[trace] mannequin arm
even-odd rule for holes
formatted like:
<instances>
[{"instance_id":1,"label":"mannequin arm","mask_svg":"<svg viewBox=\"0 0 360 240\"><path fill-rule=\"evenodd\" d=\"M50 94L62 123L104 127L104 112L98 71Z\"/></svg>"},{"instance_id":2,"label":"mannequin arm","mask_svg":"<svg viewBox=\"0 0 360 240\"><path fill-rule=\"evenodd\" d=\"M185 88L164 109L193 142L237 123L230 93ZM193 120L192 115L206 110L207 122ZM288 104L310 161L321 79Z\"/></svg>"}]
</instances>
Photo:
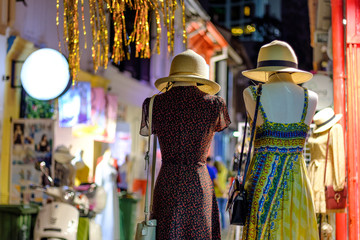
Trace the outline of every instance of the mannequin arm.
<instances>
[{"instance_id":1,"label":"mannequin arm","mask_svg":"<svg viewBox=\"0 0 360 240\"><path fill-rule=\"evenodd\" d=\"M333 184L335 192L336 191L341 190L344 188L345 182L345 165L346 161L345 157L344 144L343 130L341 125L340 124L336 124L332 127L331 132L331 142L333 153L334 180Z\"/></svg>"},{"instance_id":2,"label":"mannequin arm","mask_svg":"<svg viewBox=\"0 0 360 240\"><path fill-rule=\"evenodd\" d=\"M253 96L252 92L249 87L247 87L243 92L243 96L245 104L245 107L247 112L250 116L251 120L254 120L251 118L253 118L256 106L256 101L253 97ZM262 124L264 122L262 118L260 113L258 113L257 124L258 126Z\"/></svg>"},{"instance_id":3,"label":"mannequin arm","mask_svg":"<svg viewBox=\"0 0 360 240\"><path fill-rule=\"evenodd\" d=\"M310 90L308 90L308 109L307 114L305 119L305 123L308 125L310 125L312 121L313 117L315 113L318 100L318 94Z\"/></svg>"}]
</instances>

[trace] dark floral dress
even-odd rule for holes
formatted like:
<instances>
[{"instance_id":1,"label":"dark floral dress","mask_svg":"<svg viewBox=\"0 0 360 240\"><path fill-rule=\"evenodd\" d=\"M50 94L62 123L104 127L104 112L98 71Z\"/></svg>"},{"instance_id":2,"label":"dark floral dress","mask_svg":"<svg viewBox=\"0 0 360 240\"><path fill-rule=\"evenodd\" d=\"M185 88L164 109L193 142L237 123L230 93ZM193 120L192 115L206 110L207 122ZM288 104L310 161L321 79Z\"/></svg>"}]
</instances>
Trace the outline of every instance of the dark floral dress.
<instances>
[{"instance_id":1,"label":"dark floral dress","mask_svg":"<svg viewBox=\"0 0 360 240\"><path fill-rule=\"evenodd\" d=\"M180 87L174 87L167 92L155 97L153 109L153 133L157 134L162 155L162 166L155 184L152 217L157 220L157 239L221 239L218 208L212 183L206 167L206 158L215 132L223 130L231 123L224 100L220 97L207 94L201 91L195 86ZM143 102L143 115L140 133L145 136L148 132L147 123L150 97Z\"/></svg>"}]
</instances>

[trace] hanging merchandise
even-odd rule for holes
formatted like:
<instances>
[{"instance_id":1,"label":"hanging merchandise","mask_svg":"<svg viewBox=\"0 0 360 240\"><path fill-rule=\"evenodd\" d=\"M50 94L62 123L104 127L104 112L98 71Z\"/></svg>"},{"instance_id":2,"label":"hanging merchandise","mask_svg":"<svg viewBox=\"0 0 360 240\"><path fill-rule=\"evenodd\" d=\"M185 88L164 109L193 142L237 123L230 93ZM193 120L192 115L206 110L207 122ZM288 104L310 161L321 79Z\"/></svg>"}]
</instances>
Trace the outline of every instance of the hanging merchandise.
<instances>
[{"instance_id":1,"label":"hanging merchandise","mask_svg":"<svg viewBox=\"0 0 360 240\"><path fill-rule=\"evenodd\" d=\"M160 39L162 28L161 19L167 30L168 44L168 52L172 55L174 46L175 24L175 14L178 4L176 0L153 1L149 0L136 0L132 1L122 0L118 1L102 0L89 0L89 11L90 19L85 19L84 5L84 1L63 0L63 35L69 54L69 63L71 71L71 75L74 82L80 67L80 31L81 25L85 41L84 48L87 49L85 21L90 21L92 40L91 47L93 62L93 69L96 72L100 66L106 68L108 63L108 56L110 48L108 38L108 25L106 12L110 12L112 18L114 23L114 44L111 50L112 54L111 58L116 63L130 57L129 48L131 42L135 43L135 57L150 58L150 12L154 12L156 23L156 39L155 48L158 54L160 53ZM126 32L126 19L124 14L126 10L131 10L135 11L135 18L133 24L133 32ZM183 39L184 45L186 41L185 18L185 9L184 0L181 0L182 13ZM57 0L57 8L56 23L59 37L60 13L60 0ZM61 42L59 38L59 48L61 53Z\"/></svg>"},{"instance_id":2,"label":"hanging merchandise","mask_svg":"<svg viewBox=\"0 0 360 240\"><path fill-rule=\"evenodd\" d=\"M308 168L310 182L313 188L315 209L317 213L344 212L346 207L346 198L347 193L345 177L345 157L343 133L342 125L337 122L342 118L342 114L335 114L332 108L325 108L318 112L313 118L316 126L313 133L308 141L311 155L311 161Z\"/></svg>"},{"instance_id":3,"label":"hanging merchandise","mask_svg":"<svg viewBox=\"0 0 360 240\"><path fill-rule=\"evenodd\" d=\"M337 191L336 192L332 185L328 186L326 186L326 172L328 160L329 147L329 143L330 135L328 131L328 136L326 150L325 167L324 182L325 188L326 204L326 208L329 210L345 209L346 207L347 192L347 188L344 184L344 189Z\"/></svg>"},{"instance_id":4,"label":"hanging merchandise","mask_svg":"<svg viewBox=\"0 0 360 240\"><path fill-rule=\"evenodd\" d=\"M111 94L107 94L103 88L99 87L94 87L96 88L91 88L91 113L90 122L83 124L77 124L72 128L72 132L74 136L79 137L83 137L85 136L94 138L94 140L103 142L112 143L115 141L116 129L116 124L118 97Z\"/></svg>"},{"instance_id":5,"label":"hanging merchandise","mask_svg":"<svg viewBox=\"0 0 360 240\"><path fill-rule=\"evenodd\" d=\"M90 82L82 82L78 81L75 85L68 90L65 94L58 99L59 111L59 123L60 127L72 127L77 124L86 124L90 123L91 111L91 87Z\"/></svg>"},{"instance_id":6,"label":"hanging merchandise","mask_svg":"<svg viewBox=\"0 0 360 240\"><path fill-rule=\"evenodd\" d=\"M107 149L104 153L100 162L97 164L95 172L95 185L103 187L106 193L106 202L105 207L102 212L96 215L95 222L101 226L102 230L102 239L119 240L120 233L119 232L119 218L119 202L117 192L117 171L114 166L114 161L116 161L112 156L111 150Z\"/></svg>"},{"instance_id":7,"label":"hanging merchandise","mask_svg":"<svg viewBox=\"0 0 360 240\"><path fill-rule=\"evenodd\" d=\"M116 129L117 107L118 109L118 97L115 95L110 94L106 94L105 97L105 125L103 133L101 134L96 135L94 140L102 142L112 143L115 141Z\"/></svg>"}]
</instances>

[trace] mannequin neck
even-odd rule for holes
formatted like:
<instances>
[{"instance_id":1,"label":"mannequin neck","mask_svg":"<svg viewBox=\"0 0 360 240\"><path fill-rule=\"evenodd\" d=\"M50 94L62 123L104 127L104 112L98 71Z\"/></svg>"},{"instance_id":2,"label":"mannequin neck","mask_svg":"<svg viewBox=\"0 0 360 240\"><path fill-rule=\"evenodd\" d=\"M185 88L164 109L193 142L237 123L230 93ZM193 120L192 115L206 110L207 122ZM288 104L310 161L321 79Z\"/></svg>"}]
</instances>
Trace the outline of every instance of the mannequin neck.
<instances>
[{"instance_id":1,"label":"mannequin neck","mask_svg":"<svg viewBox=\"0 0 360 240\"><path fill-rule=\"evenodd\" d=\"M269 76L267 83L285 82L287 82L294 83L294 82L291 76L291 73L285 72L272 72L274 73L270 73Z\"/></svg>"},{"instance_id":2,"label":"mannequin neck","mask_svg":"<svg viewBox=\"0 0 360 240\"><path fill-rule=\"evenodd\" d=\"M195 86L198 84L195 82L189 82L177 81L175 82L174 82L172 86L174 87L183 86Z\"/></svg>"}]
</instances>

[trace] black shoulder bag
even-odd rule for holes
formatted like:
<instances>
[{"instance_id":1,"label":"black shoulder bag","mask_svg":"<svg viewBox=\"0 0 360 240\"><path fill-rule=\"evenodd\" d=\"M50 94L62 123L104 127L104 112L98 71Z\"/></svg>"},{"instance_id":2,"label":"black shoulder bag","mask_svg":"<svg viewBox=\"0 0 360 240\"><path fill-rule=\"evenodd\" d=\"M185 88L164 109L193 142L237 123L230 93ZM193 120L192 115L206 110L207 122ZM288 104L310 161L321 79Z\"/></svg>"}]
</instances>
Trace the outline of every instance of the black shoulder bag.
<instances>
[{"instance_id":1,"label":"black shoulder bag","mask_svg":"<svg viewBox=\"0 0 360 240\"><path fill-rule=\"evenodd\" d=\"M259 84L257 91L256 105L255 110L253 122L251 132L249 147L244 171L244 175L241 182L240 175L243 158L244 147L245 143L247 122L247 115L246 115L244 132L241 151L239 161L238 171L237 175L233 181L228 194L228 200L226 210L229 211L230 225L237 225L244 226L246 219L248 210L247 193L246 195L245 184L246 176L248 168L250 162L252 145L254 139L254 135L255 131L258 112L261 93L262 91L262 84Z\"/></svg>"}]
</instances>

